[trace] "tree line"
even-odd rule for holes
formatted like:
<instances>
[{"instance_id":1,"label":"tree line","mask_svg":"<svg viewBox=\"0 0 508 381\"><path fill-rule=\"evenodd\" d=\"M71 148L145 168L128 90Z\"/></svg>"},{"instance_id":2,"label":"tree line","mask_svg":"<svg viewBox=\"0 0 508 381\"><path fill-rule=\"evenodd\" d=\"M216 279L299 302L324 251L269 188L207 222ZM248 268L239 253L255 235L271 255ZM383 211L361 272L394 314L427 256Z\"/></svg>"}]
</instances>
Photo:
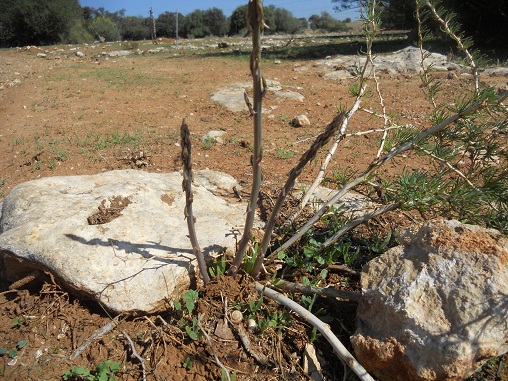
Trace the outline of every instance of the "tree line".
<instances>
[{"instance_id":1,"label":"tree line","mask_svg":"<svg viewBox=\"0 0 508 381\"><path fill-rule=\"evenodd\" d=\"M124 9L112 12L103 8L81 7L78 0L0 0L0 47L7 47L33 45L48 45L60 43L88 43L96 41L144 40L153 38L153 22L155 21L157 37L175 38L176 36L184 38L200 38L208 36L241 35L246 33L246 5L237 7L230 16L226 17L221 9L215 7L205 10L196 10L186 15L174 12L163 12L156 18L137 16L126 16ZM307 28L317 29L332 32L349 30L346 22L351 20L339 21L326 11L318 15L313 15L308 19L294 17L292 13L285 9L271 5L264 8L265 23L269 26L265 33L297 33Z\"/></svg>"},{"instance_id":2,"label":"tree line","mask_svg":"<svg viewBox=\"0 0 508 381\"><path fill-rule=\"evenodd\" d=\"M476 48L501 50L506 52L508 43L508 1L504 0L431 0L432 4L444 15L448 15L459 24L464 37L469 37L474 40ZM377 7L376 11L379 15L379 19L384 29L398 29L415 30L417 26L415 15L416 5L415 0L376 0ZM337 2L336 10L365 7L374 2L371 0L331 0L333 4ZM438 38L441 32L438 24L429 19L428 26L434 29L434 33ZM424 0L417 0L424 6Z\"/></svg>"}]
</instances>

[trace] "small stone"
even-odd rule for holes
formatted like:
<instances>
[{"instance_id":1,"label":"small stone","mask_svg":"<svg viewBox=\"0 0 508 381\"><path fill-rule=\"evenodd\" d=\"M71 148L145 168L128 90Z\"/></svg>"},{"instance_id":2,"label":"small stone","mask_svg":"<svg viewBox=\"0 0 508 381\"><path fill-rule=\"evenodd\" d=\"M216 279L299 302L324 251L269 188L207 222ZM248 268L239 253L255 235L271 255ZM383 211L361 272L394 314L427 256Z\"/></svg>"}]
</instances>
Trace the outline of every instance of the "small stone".
<instances>
[{"instance_id":1,"label":"small stone","mask_svg":"<svg viewBox=\"0 0 508 381\"><path fill-rule=\"evenodd\" d=\"M450 71L447 76L447 79L455 79L457 78L457 74L455 73L456 72Z\"/></svg>"},{"instance_id":2,"label":"small stone","mask_svg":"<svg viewBox=\"0 0 508 381\"><path fill-rule=\"evenodd\" d=\"M202 139L203 143L210 142L212 142L220 144L224 144L224 141L223 136L227 133L224 131L210 131L202 137Z\"/></svg>"},{"instance_id":3,"label":"small stone","mask_svg":"<svg viewBox=\"0 0 508 381\"><path fill-rule=\"evenodd\" d=\"M310 126L310 122L307 116L302 114L295 117L291 120L291 124L293 127L297 127Z\"/></svg>"},{"instance_id":4,"label":"small stone","mask_svg":"<svg viewBox=\"0 0 508 381\"><path fill-rule=\"evenodd\" d=\"M253 319L248 319L247 322L247 328L249 332L253 333L255 331L257 324L255 320Z\"/></svg>"},{"instance_id":5,"label":"small stone","mask_svg":"<svg viewBox=\"0 0 508 381\"><path fill-rule=\"evenodd\" d=\"M47 56L47 54L43 53L37 53L37 57L42 58L46 58Z\"/></svg>"},{"instance_id":6,"label":"small stone","mask_svg":"<svg viewBox=\"0 0 508 381\"><path fill-rule=\"evenodd\" d=\"M216 336L224 340L233 340L234 336L232 331L229 327L226 320L220 319L217 323L214 333Z\"/></svg>"},{"instance_id":7,"label":"small stone","mask_svg":"<svg viewBox=\"0 0 508 381\"><path fill-rule=\"evenodd\" d=\"M86 56L85 53L84 53L80 51L76 51L75 54L76 56L80 58L84 58Z\"/></svg>"}]
</instances>

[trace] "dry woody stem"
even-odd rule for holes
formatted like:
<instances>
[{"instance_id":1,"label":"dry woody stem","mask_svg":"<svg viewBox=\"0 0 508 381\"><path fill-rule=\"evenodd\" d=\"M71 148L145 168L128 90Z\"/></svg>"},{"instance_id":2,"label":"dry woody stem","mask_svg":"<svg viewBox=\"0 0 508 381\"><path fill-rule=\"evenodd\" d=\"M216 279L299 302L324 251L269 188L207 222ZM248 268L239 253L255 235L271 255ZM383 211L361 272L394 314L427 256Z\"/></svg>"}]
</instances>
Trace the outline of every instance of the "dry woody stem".
<instances>
[{"instance_id":1,"label":"dry woody stem","mask_svg":"<svg viewBox=\"0 0 508 381\"><path fill-rule=\"evenodd\" d=\"M193 249L193 251L197 259L200 272L205 284L210 280L207 270L207 267L199 245L195 229L195 219L192 208L193 200L192 184L193 180L192 168L191 147L190 132L185 119L184 119L181 126L181 143L182 149L181 158L183 165L183 176L182 187L186 195L186 205L184 211L184 215L187 221L189 236Z\"/></svg>"},{"instance_id":2,"label":"dry woody stem","mask_svg":"<svg viewBox=\"0 0 508 381\"><path fill-rule=\"evenodd\" d=\"M292 189L297 178L301 173L306 164L312 160L320 149L329 142L331 138L335 135L337 131L342 125L345 115L344 113L340 113L333 120L322 134L318 136L313 144L302 156L298 164L290 172L284 187L281 191L275 204L265 228L265 232L257 256L252 272L252 276L256 278L258 277L265 255L271 240L271 236L275 225L277 215L278 215L284 203L286 197Z\"/></svg>"},{"instance_id":3,"label":"dry woody stem","mask_svg":"<svg viewBox=\"0 0 508 381\"><path fill-rule=\"evenodd\" d=\"M250 69L253 80L253 105L249 109L253 118L254 132L254 148L251 160L251 164L253 168L253 179L251 192L247 210L244 232L238 246L236 255L230 270L230 274L236 274L241 264L252 235L251 231L253 226L258 198L260 190L262 175L261 171L262 149L262 100L265 90L263 87L264 81L261 74L261 38L263 29L265 26L263 19L263 9L261 0L252 0L248 2L247 13L247 22L248 32L251 34L253 47L250 59Z\"/></svg>"}]
</instances>

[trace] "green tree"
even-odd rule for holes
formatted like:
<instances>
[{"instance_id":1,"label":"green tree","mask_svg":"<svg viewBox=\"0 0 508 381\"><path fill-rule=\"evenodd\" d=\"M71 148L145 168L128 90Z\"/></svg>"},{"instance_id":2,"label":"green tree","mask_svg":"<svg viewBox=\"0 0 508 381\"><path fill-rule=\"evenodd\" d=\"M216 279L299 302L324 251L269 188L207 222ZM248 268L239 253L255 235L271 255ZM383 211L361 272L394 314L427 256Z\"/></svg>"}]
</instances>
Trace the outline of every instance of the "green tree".
<instances>
[{"instance_id":1,"label":"green tree","mask_svg":"<svg viewBox=\"0 0 508 381\"><path fill-rule=\"evenodd\" d=\"M61 42L68 43L78 44L85 43L89 43L94 41L92 34L90 34L85 25L85 21L82 19L77 19L73 26L70 28L69 32Z\"/></svg>"},{"instance_id":2,"label":"green tree","mask_svg":"<svg viewBox=\"0 0 508 381\"><path fill-rule=\"evenodd\" d=\"M157 27L157 35L161 37L176 38L176 17L175 12L164 12L158 16L156 23ZM184 23L184 16L180 13L178 13L178 19L179 29L181 30Z\"/></svg>"},{"instance_id":3,"label":"green tree","mask_svg":"<svg viewBox=\"0 0 508 381\"><path fill-rule=\"evenodd\" d=\"M288 33L293 34L297 32L298 30L306 27L301 20L293 16L291 12L283 8L276 7L273 5L269 5L265 10L265 15L267 9L271 11L273 15L273 20L272 24L267 24L271 29L267 32L274 33Z\"/></svg>"},{"instance_id":4,"label":"green tree","mask_svg":"<svg viewBox=\"0 0 508 381\"><path fill-rule=\"evenodd\" d=\"M246 30L247 5L242 5L235 9L230 17L230 21L229 34L230 36L241 34L245 34Z\"/></svg>"},{"instance_id":5,"label":"green tree","mask_svg":"<svg viewBox=\"0 0 508 381\"><path fill-rule=\"evenodd\" d=\"M182 36L188 38L201 38L211 34L209 29L204 23L204 11L197 9L189 14L185 17L182 29Z\"/></svg>"},{"instance_id":6,"label":"green tree","mask_svg":"<svg viewBox=\"0 0 508 381\"><path fill-rule=\"evenodd\" d=\"M506 25L508 22L508 2L505 0L491 0L487 1L467 0L432 0L432 3L437 5L455 14L454 20L460 24L465 36L472 37L477 47L488 48L499 48L505 50L508 43L508 33L506 33ZM415 0L380 0L379 3L382 11L381 16L381 20L385 28L404 29L416 29L415 10ZM360 4L359 0L330 0L334 3L339 3L335 9L340 10L347 8L359 8ZM367 1L361 2L365 5Z\"/></svg>"},{"instance_id":7,"label":"green tree","mask_svg":"<svg viewBox=\"0 0 508 381\"><path fill-rule=\"evenodd\" d=\"M318 30L322 30L330 32L346 31L348 28L345 23L334 18L329 12L323 11L320 16L318 15L312 15L309 19L311 29Z\"/></svg>"},{"instance_id":8,"label":"green tree","mask_svg":"<svg viewBox=\"0 0 508 381\"><path fill-rule=\"evenodd\" d=\"M0 46L4 47L13 46L19 46L32 44L37 45L46 45L61 42L68 40L70 34L72 29L82 18L82 12L78 0L49 0L45 1L29 0L3 0L0 4Z\"/></svg>"},{"instance_id":9,"label":"green tree","mask_svg":"<svg viewBox=\"0 0 508 381\"><path fill-rule=\"evenodd\" d=\"M100 16L95 18L90 22L89 27L92 33L98 38L103 38L107 41L117 41L121 38L119 29L116 23L112 20L106 16Z\"/></svg>"},{"instance_id":10,"label":"green tree","mask_svg":"<svg viewBox=\"0 0 508 381\"><path fill-rule=\"evenodd\" d=\"M203 17L203 22L206 27L210 33L215 36L222 36L226 34L229 28L229 22L221 9L215 7L209 9L204 12Z\"/></svg>"},{"instance_id":11,"label":"green tree","mask_svg":"<svg viewBox=\"0 0 508 381\"><path fill-rule=\"evenodd\" d=\"M129 40L134 41L138 40L151 39L151 20L148 18L144 18L137 16L127 16L122 18L119 22L119 27L121 35L123 40Z\"/></svg>"}]
</instances>

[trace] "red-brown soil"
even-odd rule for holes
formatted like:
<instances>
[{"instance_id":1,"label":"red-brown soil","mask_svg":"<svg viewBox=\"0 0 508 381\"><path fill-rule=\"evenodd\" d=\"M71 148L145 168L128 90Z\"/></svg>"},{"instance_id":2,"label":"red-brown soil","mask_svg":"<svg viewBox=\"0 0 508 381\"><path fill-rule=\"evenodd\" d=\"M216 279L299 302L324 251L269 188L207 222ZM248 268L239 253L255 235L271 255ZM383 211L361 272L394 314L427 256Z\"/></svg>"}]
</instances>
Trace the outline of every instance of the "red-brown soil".
<instances>
[{"instance_id":1,"label":"red-brown soil","mask_svg":"<svg viewBox=\"0 0 508 381\"><path fill-rule=\"evenodd\" d=\"M210 94L231 83L250 81L248 53L230 54L216 48L174 49L172 44L167 52L114 58L97 57L99 51L121 50L120 43L95 48L79 47L87 56L79 59L68 46L46 48L53 53L38 58L39 49L0 50L0 191L2 199L15 185L25 181L50 176L89 174L116 169L135 168L146 171L165 172L180 170L179 128L183 118L187 119L193 135L194 170L208 168L226 172L244 184L243 196L248 195L251 169L252 120L247 113L234 113L210 100ZM68 357L98 329L111 322L111 317L98 306L71 296L48 277L12 291L3 283L0 295L0 346L12 350L21 339L29 341L18 353L16 364L8 365L11 360L6 354L0 357L0 378L8 380L57 380L75 365L94 370L97 364L108 359L121 362L117 380L142 380L141 367L127 338L131 338L145 365L148 380L216 380L222 377L211 348L229 370L237 370L237 380L307 380L301 369L301 353L311 334L309 325L291 314L284 317L294 322L285 328L270 327L264 332L251 335L252 349L272 360L271 366L263 366L248 353L235 334L231 340L218 339L212 331L219 320L224 318L225 300L232 307L239 303L255 302L260 299L245 281L218 278L200 292L198 308L202 317L201 325L210 333L213 345L209 345L204 337L197 341L190 340L184 329L190 321L178 311L168 311L166 315L134 318L118 317L118 326L95 341L73 360ZM280 63L271 58L262 64L264 75L305 96L304 102L278 99L270 92L264 100L264 107L273 111L264 117L264 190L270 192L281 187L287 174L314 137L330 122L340 106L351 106L353 99L349 94L349 82L323 79L322 72L311 60L289 61L280 56ZM385 104L402 125L409 123L421 128L427 125L426 117L431 108L422 93L418 73L404 73L393 75L378 73ZM351 138L344 142L329 168L364 169L377 153L379 135L371 134ZM354 331L355 303L344 301L322 303L328 315L337 317L332 327L345 343ZM318 340L318 351L327 362L323 371L330 380L343 379L343 367L323 340ZM448 79L447 73L436 73L443 83L442 99L452 99L469 86L466 80L457 78ZM422 159L409 154L388 164L380 171L394 174L404 168L420 168ZM329 272L328 283L358 291L358 276L339 272ZM350 124L350 133L383 125L366 112L358 112ZM406 215L395 213L389 218L379 220L366 229L387 229L407 222ZM204 146L200 137L211 130L226 130L226 143ZM294 128L289 125L290 118L305 113L312 123L309 127ZM322 155L302 175L300 182L310 182L317 172ZM373 85L365 104L366 109L380 110ZM265 300L262 314L288 313ZM485 78L491 84L505 86L504 78ZM294 71L296 63L310 67L308 71ZM154 48L148 43L138 43L141 49ZM482 375L488 380L501 380L498 376Z\"/></svg>"}]
</instances>

